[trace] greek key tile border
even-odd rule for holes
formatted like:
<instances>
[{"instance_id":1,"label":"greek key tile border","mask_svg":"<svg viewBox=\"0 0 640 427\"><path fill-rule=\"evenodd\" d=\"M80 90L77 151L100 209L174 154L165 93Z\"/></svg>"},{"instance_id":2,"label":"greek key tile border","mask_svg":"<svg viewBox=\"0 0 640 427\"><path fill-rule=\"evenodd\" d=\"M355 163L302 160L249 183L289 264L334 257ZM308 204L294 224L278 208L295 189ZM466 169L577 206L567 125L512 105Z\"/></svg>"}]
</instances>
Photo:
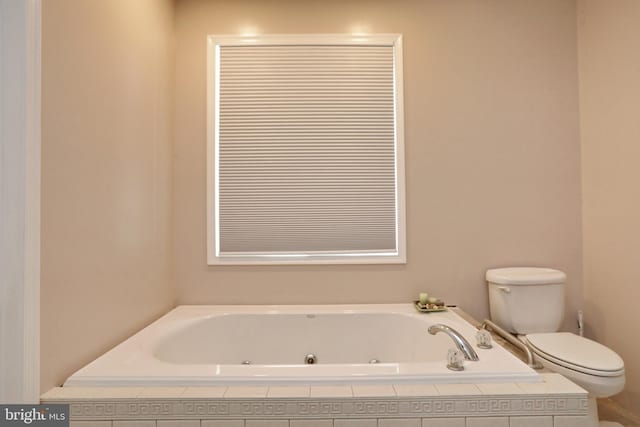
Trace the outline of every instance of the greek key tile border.
<instances>
[{"instance_id":1,"label":"greek key tile border","mask_svg":"<svg viewBox=\"0 0 640 427\"><path fill-rule=\"evenodd\" d=\"M585 395L564 395L560 397L553 397L548 396L483 396L479 397L461 396L422 397L412 398L389 398L299 399L148 399L112 400L52 400L45 403L69 403L71 420L197 419L211 418L220 419L283 419L343 418L466 417L562 415L582 416L587 414L587 399Z\"/></svg>"}]
</instances>

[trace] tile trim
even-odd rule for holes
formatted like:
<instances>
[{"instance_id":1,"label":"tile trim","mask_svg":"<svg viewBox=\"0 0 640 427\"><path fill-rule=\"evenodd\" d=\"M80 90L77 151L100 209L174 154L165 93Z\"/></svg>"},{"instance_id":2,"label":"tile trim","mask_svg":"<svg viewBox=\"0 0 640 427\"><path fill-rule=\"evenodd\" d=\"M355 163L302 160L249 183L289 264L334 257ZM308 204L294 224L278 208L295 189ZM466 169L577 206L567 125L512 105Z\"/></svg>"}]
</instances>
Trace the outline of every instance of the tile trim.
<instances>
[{"instance_id":1,"label":"tile trim","mask_svg":"<svg viewBox=\"0 0 640 427\"><path fill-rule=\"evenodd\" d=\"M256 419L377 418L483 417L492 416L583 416L587 414L587 396L582 394L558 396L461 396L444 396L397 398L305 398L183 399L97 399L93 400L47 399L42 403L69 403L71 420L130 420L153 419L194 419L213 418L222 420L243 419Z\"/></svg>"}]
</instances>

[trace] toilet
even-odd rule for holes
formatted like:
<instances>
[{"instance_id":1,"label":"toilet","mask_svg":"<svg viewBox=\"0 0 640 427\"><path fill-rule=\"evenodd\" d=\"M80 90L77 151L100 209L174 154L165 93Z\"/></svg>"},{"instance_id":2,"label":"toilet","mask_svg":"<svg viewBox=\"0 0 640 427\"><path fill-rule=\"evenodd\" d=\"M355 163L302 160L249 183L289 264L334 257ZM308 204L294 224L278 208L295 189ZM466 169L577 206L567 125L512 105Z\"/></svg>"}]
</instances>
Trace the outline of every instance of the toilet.
<instances>
[{"instance_id":1,"label":"toilet","mask_svg":"<svg viewBox=\"0 0 640 427\"><path fill-rule=\"evenodd\" d=\"M562 271L546 268L517 267L491 269L486 272L486 280L489 285L490 319L504 329L515 335L530 347L536 361L546 368L562 375L589 391L590 426L621 426L620 424L602 421L598 423L596 397L607 397L618 393L623 390L625 382L624 362L617 353L603 345L578 335L567 332L557 332L563 319L564 309L564 284L567 276Z\"/></svg>"}]
</instances>

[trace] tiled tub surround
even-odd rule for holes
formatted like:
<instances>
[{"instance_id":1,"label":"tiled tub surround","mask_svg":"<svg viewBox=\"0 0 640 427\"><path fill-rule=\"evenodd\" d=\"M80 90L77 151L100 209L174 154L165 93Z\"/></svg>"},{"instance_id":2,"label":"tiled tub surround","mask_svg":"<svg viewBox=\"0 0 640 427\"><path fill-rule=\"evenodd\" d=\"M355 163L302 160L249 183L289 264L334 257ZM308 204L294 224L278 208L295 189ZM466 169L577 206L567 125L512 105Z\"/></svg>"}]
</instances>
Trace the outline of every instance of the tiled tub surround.
<instances>
[{"instance_id":1,"label":"tiled tub surround","mask_svg":"<svg viewBox=\"0 0 640 427\"><path fill-rule=\"evenodd\" d=\"M180 306L74 374L65 382L65 386L181 386L330 384L383 383L393 384L421 382L440 383L539 382L539 375L499 345L487 350L476 348L480 361L466 363L464 372L454 372L446 368L446 352L455 345L445 333L431 335L427 332L430 325L441 323L456 329L471 343L475 343L476 328L453 311L427 314L417 312L412 304L375 304L369 305L254 306ZM316 354L318 364L304 365L304 357L309 353ZM368 363L374 358L380 363Z\"/></svg>"},{"instance_id":2,"label":"tiled tub surround","mask_svg":"<svg viewBox=\"0 0 640 427\"><path fill-rule=\"evenodd\" d=\"M42 396L42 403L70 403L72 427L584 427L587 421L588 400L586 391L556 373L544 373L537 376L538 382L498 382L434 383L416 380L402 383L386 382L311 384L300 382L294 385L258 383L250 385L196 386L61 387L52 389ZM475 323L473 319L457 308L457 313L468 322ZM422 319L437 318L432 314L420 314Z\"/></svg>"},{"instance_id":3,"label":"tiled tub surround","mask_svg":"<svg viewBox=\"0 0 640 427\"><path fill-rule=\"evenodd\" d=\"M42 395L42 403L70 403L72 427L322 427L564 427L582 427L586 424L587 396L584 390L557 374L541 374L542 382L536 383L421 384L381 384L271 386L171 387L67 387L55 388Z\"/></svg>"}]
</instances>

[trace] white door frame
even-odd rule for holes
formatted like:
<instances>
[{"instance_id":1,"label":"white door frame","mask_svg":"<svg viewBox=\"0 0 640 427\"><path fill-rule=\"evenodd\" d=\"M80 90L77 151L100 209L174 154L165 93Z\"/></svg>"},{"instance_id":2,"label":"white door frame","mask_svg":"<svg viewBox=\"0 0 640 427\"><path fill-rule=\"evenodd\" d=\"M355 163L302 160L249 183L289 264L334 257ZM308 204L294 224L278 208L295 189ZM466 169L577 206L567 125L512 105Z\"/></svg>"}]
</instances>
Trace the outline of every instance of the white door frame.
<instances>
[{"instance_id":1,"label":"white door frame","mask_svg":"<svg viewBox=\"0 0 640 427\"><path fill-rule=\"evenodd\" d=\"M40 394L40 178L40 96L41 0L0 0L0 403L38 403Z\"/></svg>"}]
</instances>

